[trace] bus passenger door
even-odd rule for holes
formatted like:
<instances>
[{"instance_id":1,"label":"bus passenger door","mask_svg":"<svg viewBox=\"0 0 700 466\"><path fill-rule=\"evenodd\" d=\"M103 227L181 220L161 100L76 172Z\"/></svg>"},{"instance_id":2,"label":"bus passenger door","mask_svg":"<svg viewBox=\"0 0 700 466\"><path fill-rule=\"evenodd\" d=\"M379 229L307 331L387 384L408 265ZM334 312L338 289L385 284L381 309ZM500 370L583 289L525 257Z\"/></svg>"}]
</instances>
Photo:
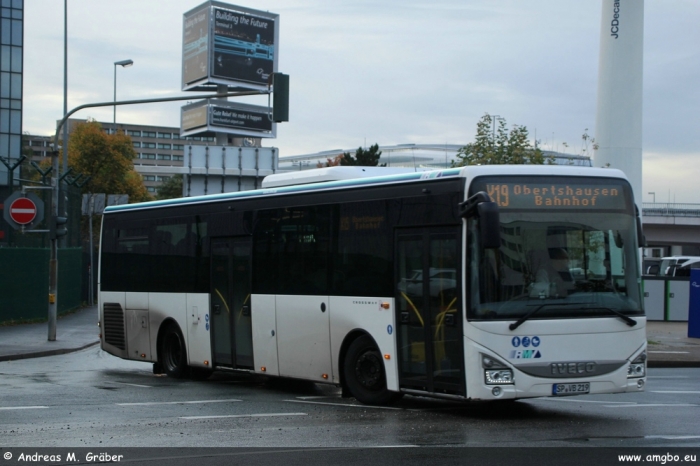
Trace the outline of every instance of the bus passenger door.
<instances>
[{"instance_id":1,"label":"bus passenger door","mask_svg":"<svg viewBox=\"0 0 700 466\"><path fill-rule=\"evenodd\" d=\"M397 323L397 347L399 354L399 388L436 393L443 393L465 396L465 382L463 358L463 339L460 288L460 228L425 228L421 229L399 230L396 243Z\"/></svg>"},{"instance_id":2,"label":"bus passenger door","mask_svg":"<svg viewBox=\"0 0 700 466\"><path fill-rule=\"evenodd\" d=\"M251 282L251 243L250 238L227 238L212 240L211 260L212 264L211 283L211 329L213 353L213 366L253 369L253 359L250 286Z\"/></svg>"},{"instance_id":3,"label":"bus passenger door","mask_svg":"<svg viewBox=\"0 0 700 466\"><path fill-rule=\"evenodd\" d=\"M329 319L330 312L328 296L276 295L276 312L279 373L281 376L299 378L322 382L331 380L332 374Z\"/></svg>"}]
</instances>

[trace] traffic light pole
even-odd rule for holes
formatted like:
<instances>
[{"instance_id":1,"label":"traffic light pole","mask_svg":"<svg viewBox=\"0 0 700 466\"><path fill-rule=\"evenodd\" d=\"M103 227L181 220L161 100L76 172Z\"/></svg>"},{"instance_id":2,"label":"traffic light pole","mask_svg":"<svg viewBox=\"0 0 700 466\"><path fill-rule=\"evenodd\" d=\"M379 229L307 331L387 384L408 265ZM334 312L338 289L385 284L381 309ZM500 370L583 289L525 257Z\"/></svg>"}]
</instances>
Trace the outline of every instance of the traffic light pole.
<instances>
[{"instance_id":1,"label":"traffic light pole","mask_svg":"<svg viewBox=\"0 0 700 466\"><path fill-rule=\"evenodd\" d=\"M112 101L83 105L76 107L66 114L58 124L54 139L54 150L52 154L52 162L51 185L52 189L51 214L48 224L56 227L50 229L50 249L49 272L48 341L56 341L56 328L58 299L57 295L58 273L58 260L57 256L59 231L57 222L59 218L59 156L58 145L60 131L70 116L82 109L101 107L111 107L117 105L130 105L192 100L198 98L204 99L258 95L271 93L267 91L249 91L220 93L197 96L187 96L152 99L121 101L116 102ZM67 152L67 146L62 149Z\"/></svg>"},{"instance_id":2,"label":"traffic light pole","mask_svg":"<svg viewBox=\"0 0 700 466\"><path fill-rule=\"evenodd\" d=\"M48 341L56 341L57 304L57 292L58 260L57 256L58 238L51 232L50 235L49 285L48 330ZM59 167L58 156L58 130L57 130L55 150L52 153L52 167L53 167L51 179L52 194L51 199L51 214L52 218L49 219L49 226L58 215L59 181L57 176Z\"/></svg>"}]
</instances>

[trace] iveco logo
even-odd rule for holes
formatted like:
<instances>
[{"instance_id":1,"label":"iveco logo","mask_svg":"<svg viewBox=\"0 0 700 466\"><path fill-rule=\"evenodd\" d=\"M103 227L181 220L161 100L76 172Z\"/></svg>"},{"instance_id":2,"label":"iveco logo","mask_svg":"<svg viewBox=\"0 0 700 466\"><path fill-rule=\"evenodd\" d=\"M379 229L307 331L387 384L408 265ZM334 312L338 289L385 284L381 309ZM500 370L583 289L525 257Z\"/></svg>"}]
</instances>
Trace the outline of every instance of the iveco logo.
<instances>
[{"instance_id":1,"label":"iveco logo","mask_svg":"<svg viewBox=\"0 0 700 466\"><path fill-rule=\"evenodd\" d=\"M552 375L570 375L587 374L591 374L596 372L596 362L571 362L569 363L554 363L550 364L551 372Z\"/></svg>"}]
</instances>

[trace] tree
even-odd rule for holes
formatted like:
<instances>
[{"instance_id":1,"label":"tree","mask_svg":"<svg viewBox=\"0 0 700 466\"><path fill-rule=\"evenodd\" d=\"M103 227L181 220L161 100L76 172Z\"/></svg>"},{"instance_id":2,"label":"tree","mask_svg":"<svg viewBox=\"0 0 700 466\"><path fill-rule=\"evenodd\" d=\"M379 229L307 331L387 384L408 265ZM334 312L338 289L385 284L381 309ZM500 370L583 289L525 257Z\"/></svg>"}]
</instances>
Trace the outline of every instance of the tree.
<instances>
[{"instance_id":1,"label":"tree","mask_svg":"<svg viewBox=\"0 0 700 466\"><path fill-rule=\"evenodd\" d=\"M175 175L159 186L157 193L157 199L161 200L166 199L178 198L183 196L183 175Z\"/></svg>"},{"instance_id":2,"label":"tree","mask_svg":"<svg viewBox=\"0 0 700 466\"><path fill-rule=\"evenodd\" d=\"M496 129L496 118L486 113L477 124L477 131L475 142L468 144L460 149L456 155L458 160L453 162L453 166L501 164L535 164L554 163L553 158L544 156L543 152L538 148L531 146L527 129L525 126L514 125L510 131L506 130L506 120L498 117Z\"/></svg>"},{"instance_id":3,"label":"tree","mask_svg":"<svg viewBox=\"0 0 700 466\"><path fill-rule=\"evenodd\" d=\"M321 162L318 162L316 166L318 168L330 167L337 166L341 165L341 162L344 157L345 154L340 154L332 158L327 158L327 160L325 163Z\"/></svg>"},{"instance_id":4,"label":"tree","mask_svg":"<svg viewBox=\"0 0 700 466\"><path fill-rule=\"evenodd\" d=\"M386 166L386 164L378 165L381 154L378 144L374 144L366 150L360 147L356 150L354 158L350 153L344 153L342 158L340 161L340 165L345 166Z\"/></svg>"},{"instance_id":5,"label":"tree","mask_svg":"<svg viewBox=\"0 0 700 466\"><path fill-rule=\"evenodd\" d=\"M128 194L130 203L152 200L152 196L146 191L141 175L133 168L133 160L136 156L130 137L121 132L111 135L105 133L98 122L93 120L86 123L78 124L70 135L69 142L68 163L73 172L92 177L82 188L82 193Z\"/></svg>"}]
</instances>

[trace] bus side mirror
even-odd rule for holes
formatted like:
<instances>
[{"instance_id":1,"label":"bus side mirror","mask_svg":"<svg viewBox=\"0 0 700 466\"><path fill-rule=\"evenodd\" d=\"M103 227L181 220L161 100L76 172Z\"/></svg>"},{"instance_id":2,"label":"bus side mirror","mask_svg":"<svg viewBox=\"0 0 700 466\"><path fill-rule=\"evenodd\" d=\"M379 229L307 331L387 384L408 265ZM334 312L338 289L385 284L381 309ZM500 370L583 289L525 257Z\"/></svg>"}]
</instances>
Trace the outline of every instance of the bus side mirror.
<instances>
[{"instance_id":1,"label":"bus side mirror","mask_svg":"<svg viewBox=\"0 0 700 466\"><path fill-rule=\"evenodd\" d=\"M635 205L636 215L637 238L638 240L638 247L646 247L647 245L645 235L643 234L641 217L640 216L639 208Z\"/></svg>"},{"instance_id":2,"label":"bus side mirror","mask_svg":"<svg viewBox=\"0 0 700 466\"><path fill-rule=\"evenodd\" d=\"M498 205L492 201L486 192L480 191L470 197L465 201L459 204L460 210L460 215L464 218L469 218L475 216L479 218L479 231L481 240L481 244L484 249L497 249L501 247L499 210Z\"/></svg>"},{"instance_id":3,"label":"bus side mirror","mask_svg":"<svg viewBox=\"0 0 700 466\"><path fill-rule=\"evenodd\" d=\"M480 236L483 249L497 249L501 247L500 232L500 223L498 205L494 202L483 202L478 204L477 208L479 220Z\"/></svg>"}]
</instances>

